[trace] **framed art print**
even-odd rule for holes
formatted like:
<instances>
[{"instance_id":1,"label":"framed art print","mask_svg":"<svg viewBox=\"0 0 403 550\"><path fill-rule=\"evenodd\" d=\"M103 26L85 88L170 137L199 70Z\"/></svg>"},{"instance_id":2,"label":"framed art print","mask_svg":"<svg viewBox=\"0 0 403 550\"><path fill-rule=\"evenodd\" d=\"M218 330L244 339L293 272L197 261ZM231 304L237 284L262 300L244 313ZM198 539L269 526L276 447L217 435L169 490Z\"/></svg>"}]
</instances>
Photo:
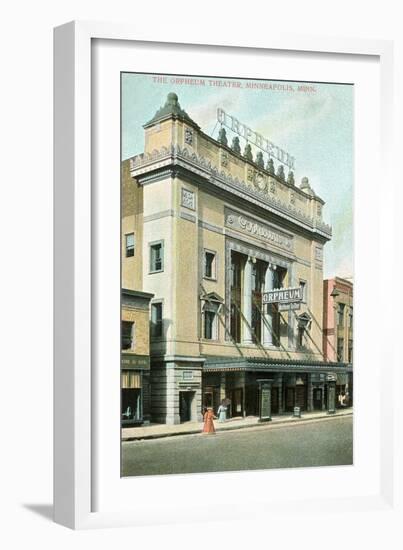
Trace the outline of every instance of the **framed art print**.
<instances>
[{"instance_id":1,"label":"framed art print","mask_svg":"<svg viewBox=\"0 0 403 550\"><path fill-rule=\"evenodd\" d=\"M382 264L391 244L383 240L389 217L376 199L381 169L388 154L391 114L388 100L391 56L389 43L272 36L267 42L223 43L170 42L136 34L128 26L76 23L56 28L55 39L55 321L55 521L77 528L211 519L211 502L220 498L223 503L213 517L220 520L262 516L284 505L293 514L301 506L337 508L343 503L360 510L385 508L392 499L392 433L385 420L393 411L388 387L378 384L382 343L374 337L370 350L366 344L374 329L370 303L381 299ZM382 369L391 381L393 358ZM377 321L381 328L387 321L382 315Z\"/></svg>"},{"instance_id":2,"label":"framed art print","mask_svg":"<svg viewBox=\"0 0 403 550\"><path fill-rule=\"evenodd\" d=\"M121 369L122 475L187 473L346 464L353 464L353 98L353 84L256 80L194 75L162 75L121 72L121 133L122 155L121 204L122 228L122 354ZM325 222L327 210L334 227ZM282 148L265 135L282 142Z\"/></svg>"}]
</instances>

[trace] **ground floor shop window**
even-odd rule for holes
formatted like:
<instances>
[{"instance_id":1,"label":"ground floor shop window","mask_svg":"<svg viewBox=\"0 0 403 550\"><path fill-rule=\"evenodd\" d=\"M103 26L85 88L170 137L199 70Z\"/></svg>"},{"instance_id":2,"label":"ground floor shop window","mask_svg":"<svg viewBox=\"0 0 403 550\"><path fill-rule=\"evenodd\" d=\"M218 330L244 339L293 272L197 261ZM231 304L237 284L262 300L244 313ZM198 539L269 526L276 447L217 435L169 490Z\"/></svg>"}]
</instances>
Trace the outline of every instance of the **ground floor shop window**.
<instances>
[{"instance_id":1,"label":"ground floor shop window","mask_svg":"<svg viewBox=\"0 0 403 550\"><path fill-rule=\"evenodd\" d=\"M121 377L121 419L123 423L139 421L142 419L142 398L141 377L141 373L130 371L123 371Z\"/></svg>"},{"instance_id":2,"label":"ground floor shop window","mask_svg":"<svg viewBox=\"0 0 403 550\"><path fill-rule=\"evenodd\" d=\"M141 420L141 389L122 389L122 421L137 421Z\"/></svg>"}]
</instances>

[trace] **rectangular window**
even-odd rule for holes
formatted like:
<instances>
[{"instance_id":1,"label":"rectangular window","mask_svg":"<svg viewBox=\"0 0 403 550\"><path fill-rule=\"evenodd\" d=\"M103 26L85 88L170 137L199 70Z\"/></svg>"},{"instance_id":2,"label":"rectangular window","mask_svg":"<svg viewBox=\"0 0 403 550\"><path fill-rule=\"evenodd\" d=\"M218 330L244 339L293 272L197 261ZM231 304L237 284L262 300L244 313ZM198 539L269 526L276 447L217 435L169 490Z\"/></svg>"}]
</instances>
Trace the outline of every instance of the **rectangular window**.
<instances>
[{"instance_id":1,"label":"rectangular window","mask_svg":"<svg viewBox=\"0 0 403 550\"><path fill-rule=\"evenodd\" d=\"M216 279L216 253L209 251L205 250L204 257L204 277L207 278L212 279Z\"/></svg>"},{"instance_id":2,"label":"rectangular window","mask_svg":"<svg viewBox=\"0 0 403 550\"><path fill-rule=\"evenodd\" d=\"M349 340L348 353L348 362L350 362L350 364L353 360L353 341L351 340Z\"/></svg>"},{"instance_id":3,"label":"rectangular window","mask_svg":"<svg viewBox=\"0 0 403 550\"><path fill-rule=\"evenodd\" d=\"M134 339L134 322L122 321L121 332L121 349L124 350L129 350L133 349Z\"/></svg>"},{"instance_id":4,"label":"rectangular window","mask_svg":"<svg viewBox=\"0 0 403 550\"><path fill-rule=\"evenodd\" d=\"M213 311L205 310L204 315L204 335L205 339L215 339L215 319L216 313Z\"/></svg>"},{"instance_id":5,"label":"rectangular window","mask_svg":"<svg viewBox=\"0 0 403 550\"><path fill-rule=\"evenodd\" d=\"M150 272L158 272L163 271L163 244L164 243L161 242L150 245Z\"/></svg>"},{"instance_id":6,"label":"rectangular window","mask_svg":"<svg viewBox=\"0 0 403 550\"><path fill-rule=\"evenodd\" d=\"M269 305L268 312L271 313L271 319L273 344L278 347L280 346L281 342L281 333L285 322L281 312L280 312L278 303L274 303ZM274 288L282 288L287 275L287 269L282 268L278 266L277 267L273 274L273 284Z\"/></svg>"},{"instance_id":7,"label":"rectangular window","mask_svg":"<svg viewBox=\"0 0 403 550\"><path fill-rule=\"evenodd\" d=\"M337 341L337 360L340 361L344 361L344 339L342 338L338 338Z\"/></svg>"},{"instance_id":8,"label":"rectangular window","mask_svg":"<svg viewBox=\"0 0 403 550\"><path fill-rule=\"evenodd\" d=\"M352 328L353 328L353 306L350 306L349 311L349 327Z\"/></svg>"},{"instance_id":9,"label":"rectangular window","mask_svg":"<svg viewBox=\"0 0 403 550\"><path fill-rule=\"evenodd\" d=\"M241 341L241 290L242 268L242 256L235 252L231 252L231 270L230 274L231 294L230 317L230 333L233 340L238 343Z\"/></svg>"},{"instance_id":10,"label":"rectangular window","mask_svg":"<svg viewBox=\"0 0 403 550\"><path fill-rule=\"evenodd\" d=\"M337 315L337 323L339 327L343 327L344 325L344 318L345 304L341 303L338 304Z\"/></svg>"},{"instance_id":11,"label":"rectangular window","mask_svg":"<svg viewBox=\"0 0 403 550\"><path fill-rule=\"evenodd\" d=\"M151 303L151 337L162 337L163 333L162 308L162 302Z\"/></svg>"},{"instance_id":12,"label":"rectangular window","mask_svg":"<svg viewBox=\"0 0 403 550\"><path fill-rule=\"evenodd\" d=\"M307 285L306 281L300 280L300 286L302 293L302 301L303 303L307 303Z\"/></svg>"},{"instance_id":13,"label":"rectangular window","mask_svg":"<svg viewBox=\"0 0 403 550\"><path fill-rule=\"evenodd\" d=\"M135 240L134 233L130 233L125 235L125 243L126 257L133 257L135 252Z\"/></svg>"},{"instance_id":14,"label":"rectangular window","mask_svg":"<svg viewBox=\"0 0 403 550\"><path fill-rule=\"evenodd\" d=\"M262 301L262 292L264 285L266 266L264 262L257 260L252 267L252 314L251 318L252 336L254 343L262 343L262 312L263 308Z\"/></svg>"},{"instance_id":15,"label":"rectangular window","mask_svg":"<svg viewBox=\"0 0 403 550\"><path fill-rule=\"evenodd\" d=\"M303 347L304 327L298 327L298 347L301 348Z\"/></svg>"}]
</instances>

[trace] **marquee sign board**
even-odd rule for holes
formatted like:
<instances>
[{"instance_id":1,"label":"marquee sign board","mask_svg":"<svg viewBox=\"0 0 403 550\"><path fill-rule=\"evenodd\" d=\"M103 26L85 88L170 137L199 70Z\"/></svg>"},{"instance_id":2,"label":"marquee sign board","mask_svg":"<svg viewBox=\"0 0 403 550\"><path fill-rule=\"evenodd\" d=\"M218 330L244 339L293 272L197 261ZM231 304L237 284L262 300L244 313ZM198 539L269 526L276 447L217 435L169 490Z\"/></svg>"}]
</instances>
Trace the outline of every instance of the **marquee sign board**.
<instances>
[{"instance_id":1,"label":"marquee sign board","mask_svg":"<svg viewBox=\"0 0 403 550\"><path fill-rule=\"evenodd\" d=\"M217 108L217 121L228 128L238 135L268 154L271 157L275 158L283 164L287 165L291 170L295 170L295 158L285 151L261 135L254 131L234 117L225 112L222 108Z\"/></svg>"},{"instance_id":2,"label":"marquee sign board","mask_svg":"<svg viewBox=\"0 0 403 550\"><path fill-rule=\"evenodd\" d=\"M293 288L284 288L267 291L263 293L262 302L264 304L276 303L281 304L289 304L301 302L303 298L303 289L300 287L295 287Z\"/></svg>"}]
</instances>

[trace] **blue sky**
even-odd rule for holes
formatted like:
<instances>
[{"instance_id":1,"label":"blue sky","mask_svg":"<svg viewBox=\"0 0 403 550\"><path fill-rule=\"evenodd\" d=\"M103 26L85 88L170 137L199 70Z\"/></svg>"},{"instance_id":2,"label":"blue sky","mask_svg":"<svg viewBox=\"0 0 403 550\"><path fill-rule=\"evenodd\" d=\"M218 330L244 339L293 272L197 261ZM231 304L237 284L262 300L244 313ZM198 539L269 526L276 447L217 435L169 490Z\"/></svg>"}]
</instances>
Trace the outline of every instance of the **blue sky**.
<instances>
[{"instance_id":1,"label":"blue sky","mask_svg":"<svg viewBox=\"0 0 403 550\"><path fill-rule=\"evenodd\" d=\"M177 84L174 76L165 76L166 82L156 81L153 75L125 73L122 77L122 159L127 158L144 151L144 135L143 124L152 118L159 107L163 105L169 92L176 92L181 106L206 134L217 138L219 128L216 124L218 106L295 157L295 178L298 186L303 176L307 176L313 189L326 203L323 213L324 220L333 226L333 239L325 245L324 263L324 277L342 276L353 277L353 232L352 228L353 196L353 85L269 81L265 82L280 85L277 89L252 89L245 87L248 82L263 82L224 78L203 77L205 85ZM241 88L214 86L208 80L227 82L235 80L241 83ZM298 87L304 84L313 88L313 92L298 91ZM228 131L229 141L233 135Z\"/></svg>"}]
</instances>

